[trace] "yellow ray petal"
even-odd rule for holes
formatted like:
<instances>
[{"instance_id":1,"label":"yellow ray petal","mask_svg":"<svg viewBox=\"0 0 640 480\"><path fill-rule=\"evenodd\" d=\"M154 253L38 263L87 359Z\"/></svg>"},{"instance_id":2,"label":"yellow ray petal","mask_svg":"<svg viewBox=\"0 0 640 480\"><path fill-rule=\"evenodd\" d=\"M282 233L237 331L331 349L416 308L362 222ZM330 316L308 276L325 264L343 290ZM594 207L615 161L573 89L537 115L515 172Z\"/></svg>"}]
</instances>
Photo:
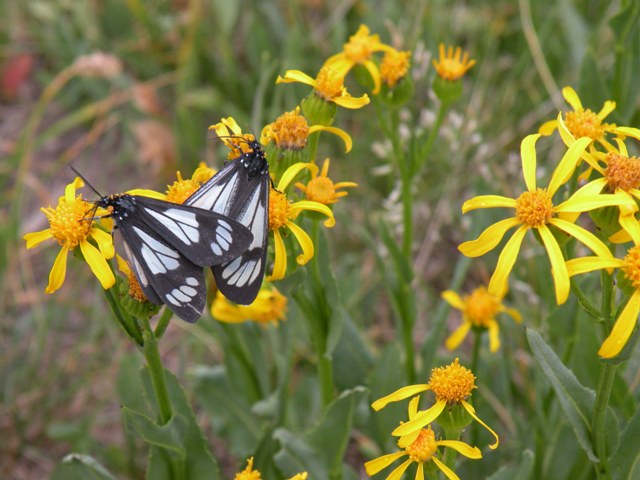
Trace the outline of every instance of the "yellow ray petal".
<instances>
[{"instance_id":1,"label":"yellow ray petal","mask_svg":"<svg viewBox=\"0 0 640 480\"><path fill-rule=\"evenodd\" d=\"M471 328L471 322L465 321L445 340L445 347L449 350L454 350L459 346L466 336Z\"/></svg>"},{"instance_id":2,"label":"yellow ray petal","mask_svg":"<svg viewBox=\"0 0 640 480\"><path fill-rule=\"evenodd\" d=\"M332 133L336 135L342 139L345 145L345 153L348 153L352 148L353 142L349 134L343 130L339 128L330 126L317 125L313 125L309 127L309 135L315 132L322 131L326 131Z\"/></svg>"},{"instance_id":3,"label":"yellow ray petal","mask_svg":"<svg viewBox=\"0 0 640 480\"><path fill-rule=\"evenodd\" d=\"M558 131L562 140L567 147L571 146L576 140L572 133L568 129L565 124L562 116L562 112L559 112L556 121L558 125Z\"/></svg>"},{"instance_id":4,"label":"yellow ray petal","mask_svg":"<svg viewBox=\"0 0 640 480\"><path fill-rule=\"evenodd\" d=\"M98 249L85 240L85 241L80 242L79 246L86 261L94 274L98 279L105 290L111 288L115 283L115 277L109 265Z\"/></svg>"},{"instance_id":5,"label":"yellow ray petal","mask_svg":"<svg viewBox=\"0 0 640 480\"><path fill-rule=\"evenodd\" d=\"M286 70L284 77L278 76L276 80L275 84L286 83L299 82L310 86L315 88L315 79L314 79L305 73L299 70Z\"/></svg>"},{"instance_id":6,"label":"yellow ray petal","mask_svg":"<svg viewBox=\"0 0 640 480\"><path fill-rule=\"evenodd\" d=\"M557 241L549 229L546 225L542 225L538 230L542 239L550 261L553 279L555 288L556 300L559 305L564 303L568 297L570 289L570 281L569 276L563 255L559 245Z\"/></svg>"},{"instance_id":7,"label":"yellow ray petal","mask_svg":"<svg viewBox=\"0 0 640 480\"><path fill-rule=\"evenodd\" d=\"M324 214L328 217L323 223L325 227L330 228L335 227L335 218L332 211L328 206L315 201L305 200L301 200L290 205L290 211L294 217L298 215L301 211L307 210L312 211Z\"/></svg>"},{"instance_id":8,"label":"yellow ray petal","mask_svg":"<svg viewBox=\"0 0 640 480\"><path fill-rule=\"evenodd\" d=\"M166 196L165 194L148 189L133 189L126 192L128 194L133 195L137 195L162 200L166 200Z\"/></svg>"},{"instance_id":9,"label":"yellow ray petal","mask_svg":"<svg viewBox=\"0 0 640 480\"><path fill-rule=\"evenodd\" d=\"M562 94L565 99L574 110L579 110L583 108L580 100L577 94L573 88L569 86L562 88Z\"/></svg>"},{"instance_id":10,"label":"yellow ray petal","mask_svg":"<svg viewBox=\"0 0 640 480\"><path fill-rule=\"evenodd\" d=\"M619 354L627 342L633 331L637 323L640 310L640 292L636 290L631 297L616 321L611 332L600 348L598 354L604 358L610 358Z\"/></svg>"},{"instance_id":11,"label":"yellow ray petal","mask_svg":"<svg viewBox=\"0 0 640 480\"><path fill-rule=\"evenodd\" d=\"M437 446L444 446L448 448L452 448L463 455L468 458L474 459L478 459L482 458L481 451L476 447L472 447L464 442L453 440L442 440L437 442Z\"/></svg>"},{"instance_id":12,"label":"yellow ray petal","mask_svg":"<svg viewBox=\"0 0 640 480\"><path fill-rule=\"evenodd\" d=\"M84 181L80 177L76 177L73 182L65 187L65 193L64 197L68 203L74 200L76 196L76 190L84 186Z\"/></svg>"},{"instance_id":13,"label":"yellow ray petal","mask_svg":"<svg viewBox=\"0 0 640 480\"><path fill-rule=\"evenodd\" d=\"M489 321L488 325L489 341L490 349L491 353L495 353L500 347L499 328L498 322L494 320Z\"/></svg>"},{"instance_id":14,"label":"yellow ray petal","mask_svg":"<svg viewBox=\"0 0 640 480\"><path fill-rule=\"evenodd\" d=\"M594 252L597 255L603 257L612 257L611 253L606 245L594 235L585 229L577 225L558 218L552 218L549 222L549 224L553 225L581 242Z\"/></svg>"},{"instance_id":15,"label":"yellow ray petal","mask_svg":"<svg viewBox=\"0 0 640 480\"><path fill-rule=\"evenodd\" d=\"M508 290L508 277L512 269L518 254L524 236L529 228L522 226L517 229L504 247L500 255L494 272L491 278L488 288L488 292L493 295L503 298Z\"/></svg>"},{"instance_id":16,"label":"yellow ray petal","mask_svg":"<svg viewBox=\"0 0 640 480\"><path fill-rule=\"evenodd\" d=\"M521 159L525 183L528 191L536 191L536 153L535 146L537 141L541 135L539 134L530 134L525 137L521 143Z\"/></svg>"},{"instance_id":17,"label":"yellow ray petal","mask_svg":"<svg viewBox=\"0 0 640 480\"><path fill-rule=\"evenodd\" d=\"M343 94L343 95L333 98L332 101L339 106L348 109L357 109L361 108L370 103L370 99L367 94L365 94L359 97L354 97L349 94Z\"/></svg>"},{"instance_id":18,"label":"yellow ray petal","mask_svg":"<svg viewBox=\"0 0 640 480\"><path fill-rule=\"evenodd\" d=\"M624 127L618 127L613 131L616 133L622 134L626 136L629 136L637 140L640 140L640 129L631 127L626 127L622 126Z\"/></svg>"},{"instance_id":19,"label":"yellow ray petal","mask_svg":"<svg viewBox=\"0 0 640 480\"><path fill-rule=\"evenodd\" d=\"M563 156L553 173L547 190L549 195L553 196L561 185L567 181L575 169L583 153L592 140L587 137L582 137L574 142Z\"/></svg>"},{"instance_id":20,"label":"yellow ray petal","mask_svg":"<svg viewBox=\"0 0 640 480\"><path fill-rule=\"evenodd\" d=\"M640 245L640 224L636 218L632 215L619 215L619 222L624 231L628 233L635 245Z\"/></svg>"},{"instance_id":21,"label":"yellow ray petal","mask_svg":"<svg viewBox=\"0 0 640 480\"><path fill-rule=\"evenodd\" d=\"M392 432L392 436L404 436L409 434L424 427L436 419L446 407L446 400L438 400L433 406L426 410L421 411L413 418L397 427Z\"/></svg>"},{"instance_id":22,"label":"yellow ray petal","mask_svg":"<svg viewBox=\"0 0 640 480\"><path fill-rule=\"evenodd\" d=\"M597 118L601 121L605 119L616 107L616 103L613 101L607 100L600 111L597 115Z\"/></svg>"},{"instance_id":23,"label":"yellow ray petal","mask_svg":"<svg viewBox=\"0 0 640 480\"><path fill-rule=\"evenodd\" d=\"M413 460L409 459L392 471L390 475L388 476L386 480L400 480L404 474L404 473L410 464L413 463Z\"/></svg>"},{"instance_id":24,"label":"yellow ray petal","mask_svg":"<svg viewBox=\"0 0 640 480\"><path fill-rule=\"evenodd\" d=\"M441 293L441 297L450 305L456 309L464 311L465 307L465 303L456 291L450 290L446 290Z\"/></svg>"},{"instance_id":25,"label":"yellow ray petal","mask_svg":"<svg viewBox=\"0 0 640 480\"><path fill-rule=\"evenodd\" d=\"M471 404L464 400L460 402L467 412L479 423L494 436L495 440L493 444L489 445L489 448L494 449L498 448L499 442L499 438L496 432L494 431L486 424L475 414L475 410ZM462 452L459 453L465 454ZM472 458L474 457L469 457Z\"/></svg>"},{"instance_id":26,"label":"yellow ray petal","mask_svg":"<svg viewBox=\"0 0 640 480\"><path fill-rule=\"evenodd\" d=\"M365 462L364 466L367 473L370 476L375 474L382 470L398 459L408 454L403 451L385 455L382 456L367 462Z\"/></svg>"},{"instance_id":27,"label":"yellow ray petal","mask_svg":"<svg viewBox=\"0 0 640 480\"><path fill-rule=\"evenodd\" d=\"M538 133L543 136L549 136L558 128L558 124L557 120L551 120L542 124L539 128Z\"/></svg>"},{"instance_id":28,"label":"yellow ray petal","mask_svg":"<svg viewBox=\"0 0 640 480\"><path fill-rule=\"evenodd\" d=\"M115 250L112 235L98 228L91 228L90 234L96 242L100 251L104 258L108 259L112 258L115 254Z\"/></svg>"},{"instance_id":29,"label":"yellow ray petal","mask_svg":"<svg viewBox=\"0 0 640 480\"><path fill-rule=\"evenodd\" d=\"M269 282L282 279L285 275L287 267L287 256L284 242L278 229L273 231L274 239L274 264L272 274L267 279Z\"/></svg>"},{"instance_id":30,"label":"yellow ray petal","mask_svg":"<svg viewBox=\"0 0 640 480\"><path fill-rule=\"evenodd\" d=\"M279 181L277 186L277 190L283 192L287 189L291 182L302 170L306 169L310 171L315 175L318 171L318 167L314 163L308 162L299 162L290 166L283 174Z\"/></svg>"},{"instance_id":31,"label":"yellow ray petal","mask_svg":"<svg viewBox=\"0 0 640 480\"><path fill-rule=\"evenodd\" d=\"M44 241L53 238L50 228L37 232L33 232L25 234L23 238L26 242L26 248L30 249L35 247Z\"/></svg>"},{"instance_id":32,"label":"yellow ray petal","mask_svg":"<svg viewBox=\"0 0 640 480\"><path fill-rule=\"evenodd\" d=\"M604 194L589 196L583 195L578 198L572 197L558 205L554 208L554 212L560 213L567 212L585 212L608 206L621 206L633 208L636 204L634 199L624 191L621 190L615 194Z\"/></svg>"},{"instance_id":33,"label":"yellow ray petal","mask_svg":"<svg viewBox=\"0 0 640 480\"><path fill-rule=\"evenodd\" d=\"M371 76L374 82L374 87L371 93L375 95L379 93L381 86L381 75L379 70L376 64L370 60L368 60L363 63L363 66L367 69Z\"/></svg>"},{"instance_id":34,"label":"yellow ray petal","mask_svg":"<svg viewBox=\"0 0 640 480\"><path fill-rule=\"evenodd\" d=\"M506 313L511 316L516 323L521 323L522 321L522 316L518 310L511 308L505 307L503 307L499 310Z\"/></svg>"},{"instance_id":35,"label":"yellow ray petal","mask_svg":"<svg viewBox=\"0 0 640 480\"><path fill-rule=\"evenodd\" d=\"M383 408L389 403L399 401L415 395L429 389L429 386L426 384L415 384L417 385L412 385L401 388L392 393L373 402L371 406L374 410L378 411Z\"/></svg>"},{"instance_id":36,"label":"yellow ray petal","mask_svg":"<svg viewBox=\"0 0 640 480\"><path fill-rule=\"evenodd\" d=\"M305 265L314 255L314 246L312 241L308 234L304 230L294 223L290 221L287 221L286 225L294 235L303 251L296 259L297 263L300 265Z\"/></svg>"},{"instance_id":37,"label":"yellow ray petal","mask_svg":"<svg viewBox=\"0 0 640 480\"><path fill-rule=\"evenodd\" d=\"M430 458L435 464L445 475L449 480L460 480L460 478L445 464L439 460L434 456Z\"/></svg>"},{"instance_id":38,"label":"yellow ray petal","mask_svg":"<svg viewBox=\"0 0 640 480\"><path fill-rule=\"evenodd\" d=\"M581 187L577 190L571 195L570 199L579 198L583 196L588 197L600 194L607 184L607 180L604 178L598 178L594 180L589 182ZM559 204L558 207L561 205L563 204Z\"/></svg>"},{"instance_id":39,"label":"yellow ray petal","mask_svg":"<svg viewBox=\"0 0 640 480\"><path fill-rule=\"evenodd\" d=\"M462 208L462 212L463 214L475 209L484 208L498 208L500 207L515 208L516 204L516 200L512 198L496 195L482 195L470 199L464 202Z\"/></svg>"},{"instance_id":40,"label":"yellow ray petal","mask_svg":"<svg viewBox=\"0 0 640 480\"><path fill-rule=\"evenodd\" d=\"M482 232L480 236L475 240L465 242L458 246L458 248L465 256L472 257L478 257L490 251L498 245L507 231L515 226L519 225L520 221L515 218L509 218L500 221L490 226Z\"/></svg>"},{"instance_id":41,"label":"yellow ray petal","mask_svg":"<svg viewBox=\"0 0 640 480\"><path fill-rule=\"evenodd\" d=\"M67 247L63 245L55 260L49 276L49 283L44 292L50 294L58 290L62 285L65 279L66 273L67 256L69 251Z\"/></svg>"},{"instance_id":42,"label":"yellow ray petal","mask_svg":"<svg viewBox=\"0 0 640 480\"><path fill-rule=\"evenodd\" d=\"M624 261L620 259L608 257L590 256L568 260L566 263L568 272L571 277L578 274L587 273L595 270L604 269L618 268L624 265Z\"/></svg>"}]
</instances>

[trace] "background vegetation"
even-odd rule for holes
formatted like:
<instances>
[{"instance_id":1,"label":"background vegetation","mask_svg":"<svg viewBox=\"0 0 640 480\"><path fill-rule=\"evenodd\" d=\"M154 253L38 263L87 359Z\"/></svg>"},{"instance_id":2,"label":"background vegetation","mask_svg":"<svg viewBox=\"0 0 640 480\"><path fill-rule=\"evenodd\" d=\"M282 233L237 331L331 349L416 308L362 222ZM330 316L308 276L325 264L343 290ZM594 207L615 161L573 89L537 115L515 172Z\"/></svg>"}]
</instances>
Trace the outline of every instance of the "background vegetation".
<instances>
[{"instance_id":1,"label":"background vegetation","mask_svg":"<svg viewBox=\"0 0 640 480\"><path fill-rule=\"evenodd\" d=\"M403 129L423 129L432 124L438 103L429 86L434 72L430 64L440 42L464 47L478 63L465 79L464 97L451 108L418 184L414 209L414 290L418 305L414 339L420 367L418 383L426 383L430 367L451 363L455 355L468 364L472 344L467 340L456 353L444 350L443 339L461 320L452 312L448 326L434 328L434 312L444 309L439 293L453 285L466 292L487 281L496 260L495 254L471 263L456 248L497 217L490 211L462 219L461 202L477 194L498 193L511 197L520 192L519 148L521 139L566 107L559 92L564 85L573 85L585 105L597 111L607 98L618 102L610 121L639 126L639 100L615 68L627 52L613 18L622 8L619 2L579 1L381 1L333 0L278 1L168 0L31 0L24 2L0 2L0 51L2 99L0 106L0 270L3 277L0 306L0 477L18 479L47 478L70 451L91 454L119 478L142 478L145 466L145 447L124 431L120 406L138 383L130 376L141 362L111 317L100 290L86 266L70 261L66 286L52 298L42 293L56 249L24 250L23 233L46 228L40 206L53 205L73 176L67 165L71 161L102 192L121 192L134 187L161 189L174 180L176 169L188 176L200 161L219 166L227 153L206 133L209 125L232 115L245 130L258 132L281 113L292 109L309 90L303 85L275 86L275 77L291 67L313 74L363 23L394 47L413 50L414 95L401 117ZM402 233L396 182L373 114L365 111L341 112L337 125L351 133L355 149L346 157L338 141L323 142L321 155L332 156L332 178L359 182L346 202L335 205L337 224L329 236L332 268L349 318L332 360L337 391L362 385L369 389L356 414L345 461L355 475L364 478L363 462L390 450L389 430L405 412L404 405L373 421L367 402L403 385L399 342L379 260L387 255L377 225L383 219L394 237ZM225 479L244 467L246 457L260 451L259 439L268 422L256 418L269 402L268 393L279 356L273 349L282 330L249 324L230 327L205 316L193 327L174 319L160 347L164 362L182 383ZM552 390L533 359L521 325L501 321L502 350L492 355L484 344L476 372L479 388L474 404L480 416L501 435L501 448L456 470L462 478L484 478L511 467L511 473L527 459L535 458L531 478L593 478L593 468L580 448ZM547 258L530 240L516 265L507 303L522 312L525 326L538 330L586 387L595 388L599 370L596 352L602 338L572 301L559 309L555 305ZM286 330L295 351L287 428L300 433L316 423L322 412L315 381L315 356L299 312L291 301ZM266 388L245 405L225 402L226 375L239 367L229 345L243 344L247 355L269 360L255 375ZM114 79L73 77L44 106L42 94L80 56L100 51L112 54L122 63L123 73ZM633 354L618 374L611 403L622 423L636 412L640 379L638 356ZM540 158L557 157L561 143L546 142ZM490 443L489 436L478 430L479 445Z\"/></svg>"}]
</instances>

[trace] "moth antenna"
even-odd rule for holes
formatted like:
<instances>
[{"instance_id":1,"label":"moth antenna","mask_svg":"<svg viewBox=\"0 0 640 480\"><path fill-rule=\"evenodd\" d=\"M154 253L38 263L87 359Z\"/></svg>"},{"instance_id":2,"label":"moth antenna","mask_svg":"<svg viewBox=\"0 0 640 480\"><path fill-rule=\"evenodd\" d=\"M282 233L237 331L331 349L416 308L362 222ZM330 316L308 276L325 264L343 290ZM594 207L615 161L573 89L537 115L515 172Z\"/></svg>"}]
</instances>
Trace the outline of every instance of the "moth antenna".
<instances>
[{"instance_id":1,"label":"moth antenna","mask_svg":"<svg viewBox=\"0 0 640 480\"><path fill-rule=\"evenodd\" d=\"M101 198L106 198L101 194L100 194L88 180L71 164L69 164L69 166L75 174L81 178L85 183L85 184L89 186L91 190Z\"/></svg>"}]
</instances>

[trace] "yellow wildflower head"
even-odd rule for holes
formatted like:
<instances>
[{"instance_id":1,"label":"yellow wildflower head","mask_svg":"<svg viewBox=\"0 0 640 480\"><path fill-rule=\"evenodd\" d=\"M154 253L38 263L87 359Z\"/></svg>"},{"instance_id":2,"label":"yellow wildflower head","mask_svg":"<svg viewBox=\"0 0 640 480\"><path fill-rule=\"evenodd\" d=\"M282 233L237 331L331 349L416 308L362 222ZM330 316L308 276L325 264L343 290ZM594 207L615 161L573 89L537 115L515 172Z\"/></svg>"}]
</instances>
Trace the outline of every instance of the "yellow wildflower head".
<instances>
[{"instance_id":1,"label":"yellow wildflower head","mask_svg":"<svg viewBox=\"0 0 640 480\"><path fill-rule=\"evenodd\" d=\"M457 47L449 46L445 52L445 45L441 43L439 46L439 57L438 61L434 60L432 62L435 69L438 75L445 80L453 82L463 77L465 73L475 65L475 60L469 60L468 52L464 52L463 56L461 47Z\"/></svg>"},{"instance_id":2,"label":"yellow wildflower head","mask_svg":"<svg viewBox=\"0 0 640 480\"><path fill-rule=\"evenodd\" d=\"M324 161L320 176L316 172L312 172L312 179L305 185L299 182L294 185L304 192L307 200L314 201L325 205L329 205L337 202L342 197L349 194L345 191L338 191L340 188L357 187L357 184L353 182L342 182L334 183L328 176L328 171L330 163L329 157Z\"/></svg>"},{"instance_id":3,"label":"yellow wildflower head","mask_svg":"<svg viewBox=\"0 0 640 480\"><path fill-rule=\"evenodd\" d=\"M69 252L79 247L83 257L105 289L111 288L115 282L115 277L106 260L112 258L115 253L112 236L100 228L91 215L100 216L108 213L107 211L96 209L92 204L84 201L81 194L76 195L76 190L84 185L83 179L77 178L73 182L65 187L65 195L59 198L58 204L55 208L49 207L41 209L49 221L50 228L39 232L28 233L23 237L27 243L27 249L33 248L46 240L53 239L62 247L50 273L49 282L45 293L53 293L61 287L66 275L66 260Z\"/></svg>"},{"instance_id":4,"label":"yellow wildflower head","mask_svg":"<svg viewBox=\"0 0 640 480\"><path fill-rule=\"evenodd\" d=\"M147 298L142 290L137 278L131 269L127 261L122 258L121 256L116 254L118 266L121 272L127 277L128 287L128 295L133 299L138 302L148 302Z\"/></svg>"},{"instance_id":5,"label":"yellow wildflower head","mask_svg":"<svg viewBox=\"0 0 640 480\"><path fill-rule=\"evenodd\" d=\"M426 428L421 429L416 439L409 445L405 449L408 454L410 459L415 462L424 462L430 460L437 451L437 444L435 435L430 425Z\"/></svg>"},{"instance_id":6,"label":"yellow wildflower head","mask_svg":"<svg viewBox=\"0 0 640 480\"><path fill-rule=\"evenodd\" d=\"M443 400L450 404L459 403L471 396L473 389L477 388L475 384L475 377L471 371L465 367L460 365L457 357L449 366L434 368L429 381L429 386L436 396L436 400Z\"/></svg>"},{"instance_id":7,"label":"yellow wildflower head","mask_svg":"<svg viewBox=\"0 0 640 480\"><path fill-rule=\"evenodd\" d=\"M233 303L226 299L222 293L218 291L217 295L212 305L211 313L216 320L229 323L241 323L247 321L253 321L264 324L273 323L277 325L279 321L285 320L288 300L274 287L268 287L263 285L254 301L249 305L240 305Z\"/></svg>"},{"instance_id":8,"label":"yellow wildflower head","mask_svg":"<svg viewBox=\"0 0 640 480\"><path fill-rule=\"evenodd\" d=\"M380 66L380 70L382 81L390 87L394 87L398 81L405 77L409 70L411 53L410 51L399 51L394 49L393 51L386 51Z\"/></svg>"},{"instance_id":9,"label":"yellow wildflower head","mask_svg":"<svg viewBox=\"0 0 640 480\"><path fill-rule=\"evenodd\" d=\"M243 471L239 472L235 475L234 480L261 480L261 475L259 471L253 469L253 457L250 457L247 461L247 466Z\"/></svg>"},{"instance_id":10,"label":"yellow wildflower head","mask_svg":"<svg viewBox=\"0 0 640 480\"><path fill-rule=\"evenodd\" d=\"M623 262L622 270L624 274L625 278L627 278L635 289L640 291L640 246L634 246L629 249L626 256L624 257Z\"/></svg>"},{"instance_id":11,"label":"yellow wildflower head","mask_svg":"<svg viewBox=\"0 0 640 480\"><path fill-rule=\"evenodd\" d=\"M546 189L538 187L535 191L524 191L516 200L516 217L521 223L534 228L547 224L553 215L553 210L554 206L550 195Z\"/></svg>"},{"instance_id":12,"label":"yellow wildflower head","mask_svg":"<svg viewBox=\"0 0 640 480\"><path fill-rule=\"evenodd\" d=\"M177 179L175 182L167 187L166 196L166 201L181 204L195 192L200 186L211 178L215 174L215 170L208 167L202 162L201 163L190 179L183 179L180 172L176 173Z\"/></svg>"},{"instance_id":13,"label":"yellow wildflower head","mask_svg":"<svg viewBox=\"0 0 640 480\"><path fill-rule=\"evenodd\" d=\"M255 135L247 133L243 134L241 128L232 117L227 117L222 119L219 123L210 126L208 130L213 130L216 134L225 144L230 150L228 155L228 159L232 160L244 153L248 153L251 151L250 142L255 141Z\"/></svg>"},{"instance_id":14,"label":"yellow wildflower head","mask_svg":"<svg viewBox=\"0 0 640 480\"><path fill-rule=\"evenodd\" d=\"M609 152L605 158L606 166L604 173L609 191L614 191L618 188L627 191L640 188L640 159L634 156L630 157L621 153L615 152Z\"/></svg>"},{"instance_id":15,"label":"yellow wildflower head","mask_svg":"<svg viewBox=\"0 0 640 480\"><path fill-rule=\"evenodd\" d=\"M346 57L353 63L360 64L370 59L371 55L376 51L379 51L381 44L379 34L370 34L369 28L365 25L361 25L356 33L350 37L348 42L343 45L343 51Z\"/></svg>"}]
</instances>

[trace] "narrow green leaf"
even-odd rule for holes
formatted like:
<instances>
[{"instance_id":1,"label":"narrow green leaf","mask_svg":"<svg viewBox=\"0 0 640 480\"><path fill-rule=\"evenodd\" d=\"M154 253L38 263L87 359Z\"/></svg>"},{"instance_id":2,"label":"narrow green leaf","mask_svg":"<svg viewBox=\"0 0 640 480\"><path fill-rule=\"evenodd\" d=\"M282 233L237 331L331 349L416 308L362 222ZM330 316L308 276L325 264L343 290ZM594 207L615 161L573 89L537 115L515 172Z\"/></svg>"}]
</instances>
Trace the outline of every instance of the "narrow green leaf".
<instances>
[{"instance_id":1,"label":"narrow green leaf","mask_svg":"<svg viewBox=\"0 0 640 480\"><path fill-rule=\"evenodd\" d=\"M52 480L116 480L116 478L107 471L105 467L92 457L88 455L78 454L73 453L64 457L61 463L55 469L51 477Z\"/></svg>"},{"instance_id":2,"label":"narrow green leaf","mask_svg":"<svg viewBox=\"0 0 640 480\"><path fill-rule=\"evenodd\" d=\"M143 414L130 409L126 407L122 407L122 413L124 417L126 427L130 433L135 433L144 440L148 444L171 450L181 457L185 457L184 444L184 437L186 429L186 420L178 415L174 415L167 424L161 426Z\"/></svg>"},{"instance_id":3,"label":"narrow green leaf","mask_svg":"<svg viewBox=\"0 0 640 480\"><path fill-rule=\"evenodd\" d=\"M631 480L640 478L640 443L638 440L640 437L640 408L638 408L622 433L619 445L616 451L610 458L610 464L612 468L612 475L614 480Z\"/></svg>"}]
</instances>

